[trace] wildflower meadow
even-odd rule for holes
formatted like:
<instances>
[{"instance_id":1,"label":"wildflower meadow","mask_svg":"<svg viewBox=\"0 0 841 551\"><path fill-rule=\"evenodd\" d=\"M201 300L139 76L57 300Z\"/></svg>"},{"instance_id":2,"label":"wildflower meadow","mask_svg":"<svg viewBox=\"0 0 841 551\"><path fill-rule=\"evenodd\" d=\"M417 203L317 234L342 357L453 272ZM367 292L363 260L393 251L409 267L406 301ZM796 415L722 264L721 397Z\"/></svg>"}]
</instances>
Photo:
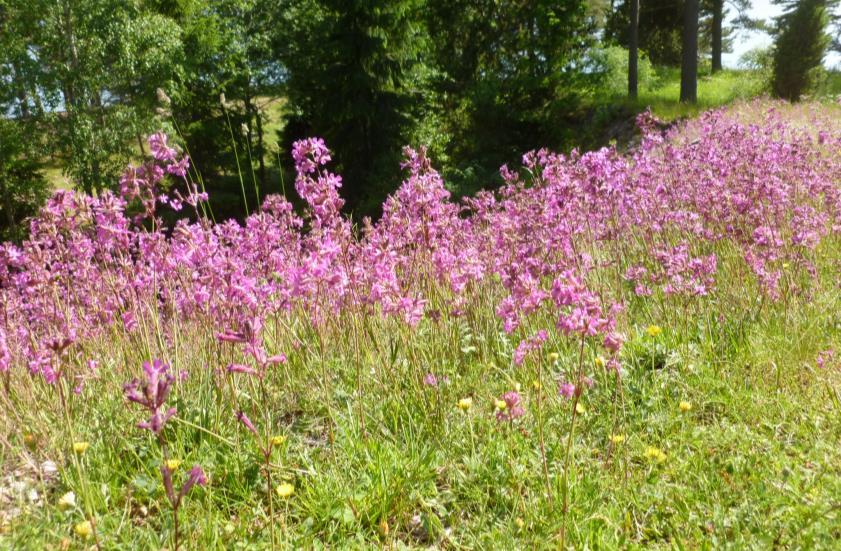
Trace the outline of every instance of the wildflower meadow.
<instances>
[{"instance_id":1,"label":"wildflower meadow","mask_svg":"<svg viewBox=\"0 0 841 551\"><path fill-rule=\"evenodd\" d=\"M539 149L500 169L505 186L455 200L424 148L404 149L402 185L383 203L378 220L343 215L342 178L332 164L330 144L314 137L294 143L296 202L261 188L261 203L242 221L216 222L207 195L178 139L159 133L148 138L148 159L124 171L117 193L56 192L34 219L23 243L0 245L0 460L0 547L6 549L581 549L836 549L841 532L841 104L752 100L668 126L646 112L637 117L640 138L632 147L563 154Z\"/></svg>"}]
</instances>

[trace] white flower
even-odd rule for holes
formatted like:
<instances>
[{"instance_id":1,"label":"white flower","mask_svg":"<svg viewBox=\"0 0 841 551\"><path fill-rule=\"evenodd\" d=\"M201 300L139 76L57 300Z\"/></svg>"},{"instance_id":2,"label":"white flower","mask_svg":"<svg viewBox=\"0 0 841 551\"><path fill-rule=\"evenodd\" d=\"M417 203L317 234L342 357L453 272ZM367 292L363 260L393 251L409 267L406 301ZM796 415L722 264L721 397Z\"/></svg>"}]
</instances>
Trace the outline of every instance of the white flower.
<instances>
[{"instance_id":1,"label":"white flower","mask_svg":"<svg viewBox=\"0 0 841 551\"><path fill-rule=\"evenodd\" d=\"M76 497L73 491L65 493L58 501L58 506L61 510L65 510L76 506Z\"/></svg>"}]
</instances>

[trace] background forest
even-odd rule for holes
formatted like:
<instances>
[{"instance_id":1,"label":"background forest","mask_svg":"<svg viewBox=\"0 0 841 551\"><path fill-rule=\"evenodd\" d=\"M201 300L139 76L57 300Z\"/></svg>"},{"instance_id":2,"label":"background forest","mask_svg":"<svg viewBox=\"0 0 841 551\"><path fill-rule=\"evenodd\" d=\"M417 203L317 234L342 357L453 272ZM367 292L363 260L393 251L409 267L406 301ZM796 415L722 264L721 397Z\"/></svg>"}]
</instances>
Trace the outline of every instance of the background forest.
<instances>
[{"instance_id":1,"label":"background forest","mask_svg":"<svg viewBox=\"0 0 841 551\"><path fill-rule=\"evenodd\" d=\"M190 156L195 174L209 192L217 218L243 217L259 203L257 195L288 190L291 142L309 136L324 136L344 177L346 208L356 216L377 215L380 203L400 182L399 159L403 145L425 145L452 192L461 195L500 184L499 167L533 148L588 148L631 139L635 114L650 106L667 121L713 105L766 92L794 99L805 93L833 93L839 77L822 69L821 58L839 44L832 0L781 0L785 15L769 21L748 18L749 0L545 1L493 0L0 0L0 209L0 233L7 238L23 237L26 217L33 215L54 187L73 187L91 193L117 186L122 169L145 155L145 136L159 129L175 136ZM721 53L729 50L738 31L763 28L775 37L775 47L749 53L743 71L722 71ZM701 79L701 94L684 96L687 80ZM638 82L628 98L629 66ZM775 74L776 66L795 69L792 75ZM676 87L683 63L681 94ZM639 26L630 24L635 8Z\"/></svg>"}]
</instances>

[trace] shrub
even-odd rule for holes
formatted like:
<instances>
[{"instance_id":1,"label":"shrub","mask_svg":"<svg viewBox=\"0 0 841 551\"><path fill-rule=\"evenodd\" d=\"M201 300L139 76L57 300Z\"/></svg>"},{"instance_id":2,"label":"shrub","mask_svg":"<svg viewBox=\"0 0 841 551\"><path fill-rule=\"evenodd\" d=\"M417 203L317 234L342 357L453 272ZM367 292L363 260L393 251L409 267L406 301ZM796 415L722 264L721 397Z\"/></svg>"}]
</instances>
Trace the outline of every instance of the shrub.
<instances>
[{"instance_id":1,"label":"shrub","mask_svg":"<svg viewBox=\"0 0 841 551\"><path fill-rule=\"evenodd\" d=\"M610 46L593 51L592 62L595 72L599 77L599 84L598 93L609 97L626 95L628 88L628 50L620 46ZM655 75L648 57L641 52L638 67L639 88L650 88L654 85Z\"/></svg>"}]
</instances>

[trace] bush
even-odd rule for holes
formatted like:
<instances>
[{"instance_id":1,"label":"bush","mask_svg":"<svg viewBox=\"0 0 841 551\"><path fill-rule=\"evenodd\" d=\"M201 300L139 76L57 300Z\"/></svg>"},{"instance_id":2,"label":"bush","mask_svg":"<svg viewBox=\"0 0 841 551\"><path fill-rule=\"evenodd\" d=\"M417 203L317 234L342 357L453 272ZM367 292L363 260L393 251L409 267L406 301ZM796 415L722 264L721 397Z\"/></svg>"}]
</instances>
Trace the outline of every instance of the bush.
<instances>
[{"instance_id":1,"label":"bush","mask_svg":"<svg viewBox=\"0 0 841 551\"><path fill-rule=\"evenodd\" d=\"M597 94L611 97L625 95L628 89L628 50L620 46L609 46L604 48L595 50L592 56L592 61L594 73L599 76L597 88ZM638 66L638 80L640 88L651 88L655 80L655 75L650 61L641 51Z\"/></svg>"},{"instance_id":2,"label":"bush","mask_svg":"<svg viewBox=\"0 0 841 551\"><path fill-rule=\"evenodd\" d=\"M740 65L754 72L763 83L766 88L770 88L771 82L773 78L774 60L774 48L770 47L759 47L753 48L744 53L740 58Z\"/></svg>"}]
</instances>

